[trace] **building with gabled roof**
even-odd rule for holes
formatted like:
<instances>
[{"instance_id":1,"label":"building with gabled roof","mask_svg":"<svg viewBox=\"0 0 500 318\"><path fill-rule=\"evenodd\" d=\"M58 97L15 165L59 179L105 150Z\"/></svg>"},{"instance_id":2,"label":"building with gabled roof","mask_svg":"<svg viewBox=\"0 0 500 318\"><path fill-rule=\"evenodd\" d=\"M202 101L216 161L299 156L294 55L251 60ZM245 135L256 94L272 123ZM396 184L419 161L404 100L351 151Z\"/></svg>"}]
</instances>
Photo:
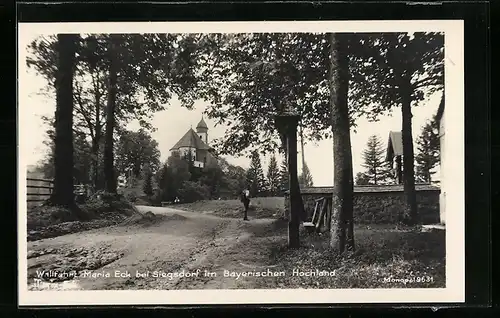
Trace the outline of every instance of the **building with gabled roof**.
<instances>
[{"instance_id":1,"label":"building with gabled roof","mask_svg":"<svg viewBox=\"0 0 500 318\"><path fill-rule=\"evenodd\" d=\"M402 174L403 173L402 166L403 147L402 136L402 131L390 131L389 134L388 144L387 148L386 161L390 163L393 170L397 185L403 183Z\"/></svg>"},{"instance_id":2,"label":"building with gabled roof","mask_svg":"<svg viewBox=\"0 0 500 318\"><path fill-rule=\"evenodd\" d=\"M216 159L213 148L208 144L208 127L202 116L202 118L196 127L196 133L191 127L170 150L171 154L178 153L182 157L187 156L190 154L195 166L202 168L208 163Z\"/></svg>"}]
</instances>

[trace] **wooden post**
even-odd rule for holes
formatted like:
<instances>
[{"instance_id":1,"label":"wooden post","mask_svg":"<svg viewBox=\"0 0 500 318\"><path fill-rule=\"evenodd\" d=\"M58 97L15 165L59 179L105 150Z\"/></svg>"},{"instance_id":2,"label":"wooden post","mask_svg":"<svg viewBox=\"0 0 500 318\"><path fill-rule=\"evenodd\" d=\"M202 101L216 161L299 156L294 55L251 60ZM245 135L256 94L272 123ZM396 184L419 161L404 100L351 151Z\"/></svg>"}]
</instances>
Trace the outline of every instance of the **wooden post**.
<instances>
[{"instance_id":1,"label":"wooden post","mask_svg":"<svg viewBox=\"0 0 500 318\"><path fill-rule=\"evenodd\" d=\"M296 248L300 246L299 231L300 222L304 213L304 209L298 180L297 167L297 126L300 118L301 117L289 110L288 110L276 116L275 123L279 133L283 137L282 140L286 141L286 148L289 179L290 209L290 215L288 225L288 244L290 248Z\"/></svg>"}]
</instances>

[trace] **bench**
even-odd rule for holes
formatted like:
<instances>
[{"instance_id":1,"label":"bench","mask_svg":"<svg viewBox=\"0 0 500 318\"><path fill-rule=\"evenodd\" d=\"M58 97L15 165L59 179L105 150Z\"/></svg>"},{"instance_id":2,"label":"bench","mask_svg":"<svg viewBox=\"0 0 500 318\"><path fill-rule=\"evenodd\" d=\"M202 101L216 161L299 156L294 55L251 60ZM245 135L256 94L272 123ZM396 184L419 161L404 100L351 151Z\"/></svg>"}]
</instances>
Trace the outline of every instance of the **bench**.
<instances>
[{"instance_id":1,"label":"bench","mask_svg":"<svg viewBox=\"0 0 500 318\"><path fill-rule=\"evenodd\" d=\"M303 222L303 226L309 231L313 231L320 232L322 225L325 225L328 231L330 229L331 215L331 207L330 200L325 197L323 197L315 200L315 205L314 212L312 217L311 222Z\"/></svg>"}]
</instances>

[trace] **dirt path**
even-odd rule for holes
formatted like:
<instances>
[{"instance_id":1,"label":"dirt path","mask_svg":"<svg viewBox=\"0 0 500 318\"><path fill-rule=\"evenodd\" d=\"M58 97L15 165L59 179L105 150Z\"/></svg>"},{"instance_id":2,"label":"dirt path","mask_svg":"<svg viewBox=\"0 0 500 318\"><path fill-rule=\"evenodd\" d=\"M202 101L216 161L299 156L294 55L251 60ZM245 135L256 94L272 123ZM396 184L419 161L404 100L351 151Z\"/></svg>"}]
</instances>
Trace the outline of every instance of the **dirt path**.
<instances>
[{"instance_id":1,"label":"dirt path","mask_svg":"<svg viewBox=\"0 0 500 318\"><path fill-rule=\"evenodd\" d=\"M243 272L265 271L274 269L269 262L269 246L275 246L284 240L286 231L284 225L272 219L254 219L247 222L239 219L221 218L213 215L189 212L166 208L137 206L143 212L150 211L160 216L157 221L146 225L139 224L104 228L32 242L28 242L28 275L31 289L104 289L108 290L137 289L208 289L257 288L259 284L265 284L265 279L252 276L242 277L237 275ZM69 273L68 276L79 275L75 279L58 282L48 283L47 280L62 280L54 277L60 273ZM39 277L44 270L43 284L33 278ZM186 277L193 272L196 276Z\"/></svg>"}]
</instances>

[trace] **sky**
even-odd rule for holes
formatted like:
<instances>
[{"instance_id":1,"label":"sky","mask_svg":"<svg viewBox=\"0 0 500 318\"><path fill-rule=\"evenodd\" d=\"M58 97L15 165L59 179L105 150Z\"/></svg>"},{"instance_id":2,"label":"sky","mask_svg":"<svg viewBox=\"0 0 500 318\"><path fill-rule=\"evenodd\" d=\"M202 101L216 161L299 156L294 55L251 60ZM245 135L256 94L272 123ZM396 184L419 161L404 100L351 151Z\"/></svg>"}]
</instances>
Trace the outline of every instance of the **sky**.
<instances>
[{"instance_id":1,"label":"sky","mask_svg":"<svg viewBox=\"0 0 500 318\"><path fill-rule=\"evenodd\" d=\"M55 109L55 101L39 94L40 90L46 85L45 80L31 69L27 69L25 61L27 56L26 46L37 36L36 32L19 36L19 106L23 111L19 113L20 124L28 136L19 141L26 155L25 162L29 165L35 165L43 159L48 149L43 142L47 137L45 132L47 128L41 120L41 116L53 116ZM156 113L152 121L156 131L151 134L158 143L162 162L169 156L169 150L191 127L195 128L200 119L207 104L202 101L197 101L193 109L189 110L181 107L179 102L174 98L166 108L166 110ZM351 138L354 176L358 172L362 172L362 152L365 148L369 137L374 134L378 135L386 147L389 131L401 131L401 114L400 109L395 109L390 116L384 116L377 122L370 122L364 118L358 119L356 132L352 131ZM331 186L333 182L333 159L332 140L328 139L318 142L305 144L305 159L310 169L315 186ZM441 96L439 93L432 96L417 107L413 107L413 135L415 141L420 133L422 126L436 113ZM215 121L203 116L209 128L208 134L209 141L224 135L225 131L225 126L215 126ZM245 157L225 156L228 162L248 168L250 160ZM139 128L138 124L133 122L127 127L133 131ZM268 156L262 158L264 172L267 168ZM298 168L300 173L301 165L301 160L299 160ZM278 163L283 159L278 157Z\"/></svg>"}]
</instances>

